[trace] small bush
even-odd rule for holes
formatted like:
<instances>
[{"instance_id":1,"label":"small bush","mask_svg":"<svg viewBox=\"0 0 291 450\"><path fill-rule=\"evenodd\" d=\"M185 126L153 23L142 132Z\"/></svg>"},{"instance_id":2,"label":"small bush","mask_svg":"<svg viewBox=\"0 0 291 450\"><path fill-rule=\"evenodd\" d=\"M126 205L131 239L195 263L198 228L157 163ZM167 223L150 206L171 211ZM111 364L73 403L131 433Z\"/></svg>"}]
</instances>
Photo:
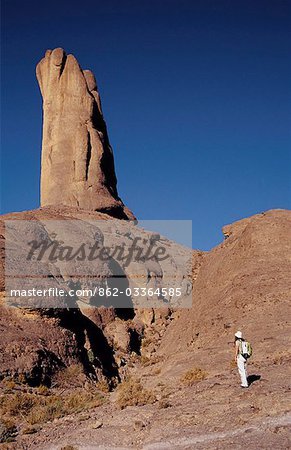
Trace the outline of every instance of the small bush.
<instances>
[{"instance_id":1,"label":"small bush","mask_svg":"<svg viewBox=\"0 0 291 450\"><path fill-rule=\"evenodd\" d=\"M145 337L142 341L142 347L145 348L149 346L153 341L153 339L148 337L146 339Z\"/></svg>"},{"instance_id":2,"label":"small bush","mask_svg":"<svg viewBox=\"0 0 291 450\"><path fill-rule=\"evenodd\" d=\"M30 411L26 417L27 422L32 425L35 425L41 423L45 423L61 417L65 415L70 413L66 411L60 399L55 396L51 396L50 398L46 398L47 401L40 402L36 402L34 407Z\"/></svg>"},{"instance_id":3,"label":"small bush","mask_svg":"<svg viewBox=\"0 0 291 450\"><path fill-rule=\"evenodd\" d=\"M9 378L7 378L3 380L3 384L5 388L9 390L13 390L16 386L16 385L15 381Z\"/></svg>"},{"instance_id":4,"label":"small bush","mask_svg":"<svg viewBox=\"0 0 291 450\"><path fill-rule=\"evenodd\" d=\"M161 399L158 404L158 408L160 409L164 409L168 408L172 406L170 402L166 399Z\"/></svg>"},{"instance_id":5,"label":"small bush","mask_svg":"<svg viewBox=\"0 0 291 450\"><path fill-rule=\"evenodd\" d=\"M49 395L49 388L47 386L41 385L37 388L37 393L40 395Z\"/></svg>"},{"instance_id":6,"label":"small bush","mask_svg":"<svg viewBox=\"0 0 291 450\"><path fill-rule=\"evenodd\" d=\"M140 358L140 362L143 366L147 367L146 366L150 365L150 358L148 356L142 355Z\"/></svg>"},{"instance_id":7,"label":"small bush","mask_svg":"<svg viewBox=\"0 0 291 450\"><path fill-rule=\"evenodd\" d=\"M194 368L192 369L187 371L181 378L181 382L186 385L188 386L192 386L194 383L199 382L205 379L207 375L207 372L206 372L200 368Z\"/></svg>"},{"instance_id":8,"label":"small bush","mask_svg":"<svg viewBox=\"0 0 291 450\"><path fill-rule=\"evenodd\" d=\"M9 442L13 442L17 434L17 428L14 422L13 421L2 418L0 418L0 444L8 443Z\"/></svg>"},{"instance_id":9,"label":"small bush","mask_svg":"<svg viewBox=\"0 0 291 450\"><path fill-rule=\"evenodd\" d=\"M15 417L20 415L26 416L30 410L34 407L35 403L34 396L30 394L19 392L0 398L0 405L2 409L2 413L10 417Z\"/></svg>"},{"instance_id":10,"label":"small bush","mask_svg":"<svg viewBox=\"0 0 291 450\"><path fill-rule=\"evenodd\" d=\"M64 397L57 396L45 397L48 400L34 408L33 408L27 418L28 422L31 424L44 423L68 415L81 412L101 405L103 401L101 397L97 393L87 392L83 390L76 390L76 391Z\"/></svg>"},{"instance_id":11,"label":"small bush","mask_svg":"<svg viewBox=\"0 0 291 450\"><path fill-rule=\"evenodd\" d=\"M75 389L74 391L66 395L39 395L20 392L13 394L0 397L0 405L3 415L8 418L21 419L25 419L30 425L34 425L51 421L57 418L87 410L99 406L103 403L103 397L96 391L86 391L83 389Z\"/></svg>"},{"instance_id":12,"label":"small bush","mask_svg":"<svg viewBox=\"0 0 291 450\"><path fill-rule=\"evenodd\" d=\"M127 406L139 406L147 404L151 404L156 401L156 397L154 393L142 387L140 380L131 378L128 378L119 386L118 391L117 403L121 409L125 408Z\"/></svg>"},{"instance_id":13,"label":"small bush","mask_svg":"<svg viewBox=\"0 0 291 450\"><path fill-rule=\"evenodd\" d=\"M140 363L145 367L153 365L158 363L162 361L162 357L158 355L153 355L150 357L142 355L140 359Z\"/></svg>"},{"instance_id":14,"label":"small bush","mask_svg":"<svg viewBox=\"0 0 291 450\"><path fill-rule=\"evenodd\" d=\"M54 385L59 387L62 388L72 388L81 387L83 386L86 379L82 366L79 364L72 364L72 365L65 368L59 371L54 377L53 382L54 380Z\"/></svg>"},{"instance_id":15,"label":"small bush","mask_svg":"<svg viewBox=\"0 0 291 450\"><path fill-rule=\"evenodd\" d=\"M26 384L27 382L25 374L21 373L19 375L18 373L17 379L18 383L22 384Z\"/></svg>"},{"instance_id":16,"label":"small bush","mask_svg":"<svg viewBox=\"0 0 291 450\"><path fill-rule=\"evenodd\" d=\"M96 388L102 392L107 393L111 390L110 389L108 382L104 380L100 380L100 381L96 383Z\"/></svg>"}]
</instances>

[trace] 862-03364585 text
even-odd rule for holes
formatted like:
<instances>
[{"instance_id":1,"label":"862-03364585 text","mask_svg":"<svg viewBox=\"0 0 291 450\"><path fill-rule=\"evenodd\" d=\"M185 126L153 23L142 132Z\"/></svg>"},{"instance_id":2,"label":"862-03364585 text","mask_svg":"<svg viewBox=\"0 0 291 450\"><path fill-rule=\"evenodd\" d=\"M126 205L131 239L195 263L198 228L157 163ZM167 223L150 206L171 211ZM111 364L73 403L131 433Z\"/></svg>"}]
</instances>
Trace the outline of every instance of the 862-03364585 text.
<instances>
[{"instance_id":1,"label":"862-03364585 text","mask_svg":"<svg viewBox=\"0 0 291 450\"><path fill-rule=\"evenodd\" d=\"M179 297L182 295L181 288L154 288L134 287L132 288L128 287L122 291L118 288L102 287L97 286L92 289L69 289L67 290L59 288L54 288L40 289L35 287L30 289L11 289L9 293L11 297L42 297L46 296L51 297L66 297L68 296L73 297L77 296L88 297L100 296L113 297L117 297L120 295L125 295L129 297L151 297L155 296L159 297L174 296Z\"/></svg>"}]
</instances>

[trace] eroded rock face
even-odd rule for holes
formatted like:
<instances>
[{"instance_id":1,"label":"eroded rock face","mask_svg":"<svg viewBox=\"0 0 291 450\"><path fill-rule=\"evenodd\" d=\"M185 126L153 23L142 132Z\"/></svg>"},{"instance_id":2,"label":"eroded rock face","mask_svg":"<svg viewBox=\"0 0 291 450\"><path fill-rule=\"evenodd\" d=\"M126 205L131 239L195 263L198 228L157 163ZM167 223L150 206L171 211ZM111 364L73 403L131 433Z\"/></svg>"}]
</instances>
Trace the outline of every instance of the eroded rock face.
<instances>
[{"instance_id":1,"label":"eroded rock face","mask_svg":"<svg viewBox=\"0 0 291 450\"><path fill-rule=\"evenodd\" d=\"M119 218L134 218L132 214L124 205L118 195L113 156L101 107L100 97L98 92L95 78L92 72L88 70L83 71L75 57L71 54L67 55L63 49L57 48L52 51L48 49L45 56L38 64L36 70L37 78L43 99L43 128L41 182L41 206L54 205L62 205L78 207L88 210L105 212Z\"/></svg>"},{"instance_id":2,"label":"eroded rock face","mask_svg":"<svg viewBox=\"0 0 291 450\"><path fill-rule=\"evenodd\" d=\"M182 301L191 300L192 295L191 270L192 250L161 237L157 240L158 234L138 227L130 221L117 220L105 214L71 207L47 206L37 210L8 214L0 217L0 291L6 290L5 297L0 295L0 328L7 337L0 342L0 378L24 374L31 384L48 383L58 370L71 364L81 363L88 374L100 380L105 377L109 380L121 379L126 373L125 366L133 353L139 355L141 351L141 342L147 331L156 324L164 329L170 306L180 306L180 296L176 300L172 294L155 295L151 294L126 295L126 288L133 293L135 289L146 288L152 292L158 288L168 290L175 287L180 288ZM38 253L27 259L27 255L33 241L48 243L48 250L55 239L65 248L78 248L82 245L92 248L93 240L100 243L100 248L107 248L111 257L105 260L98 258L82 260L77 258L38 258ZM11 294L12 282L16 289L33 288L56 288L71 289L104 287L104 276L108 288L120 290L117 296L76 293L74 297L46 295L37 298L28 293L24 304ZM130 249L136 237L146 248L150 245L163 246L166 250L167 258L159 261L152 258L119 258L119 251L113 254L113 249ZM26 240L30 242L29 247L25 247ZM153 309L157 304L161 311ZM146 348L148 353L155 349Z\"/></svg>"},{"instance_id":3,"label":"eroded rock face","mask_svg":"<svg viewBox=\"0 0 291 450\"><path fill-rule=\"evenodd\" d=\"M217 373L228 364L227 360L232 350L232 339L236 330L241 328L248 339L255 344L257 360L284 350L290 346L290 340L287 345L286 336L290 334L287 325L286 317L290 317L291 267L291 211L277 209L249 217L222 228L227 239L204 256L201 268L193 284L193 306L191 310L182 310L178 320L169 327L161 345L161 352L166 358L168 367L175 366L174 359L178 354L180 363L189 360L189 354L197 355L200 350L205 352L202 358L206 358L205 353L212 347L216 359L215 366Z\"/></svg>"}]
</instances>

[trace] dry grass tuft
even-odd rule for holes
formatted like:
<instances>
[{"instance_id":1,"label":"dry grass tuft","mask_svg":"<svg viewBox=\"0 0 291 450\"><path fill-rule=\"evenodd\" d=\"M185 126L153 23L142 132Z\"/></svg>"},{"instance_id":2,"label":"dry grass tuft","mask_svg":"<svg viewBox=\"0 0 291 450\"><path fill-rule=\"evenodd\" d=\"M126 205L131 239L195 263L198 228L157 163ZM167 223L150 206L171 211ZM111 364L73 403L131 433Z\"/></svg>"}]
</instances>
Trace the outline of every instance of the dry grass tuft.
<instances>
[{"instance_id":1,"label":"dry grass tuft","mask_svg":"<svg viewBox=\"0 0 291 450\"><path fill-rule=\"evenodd\" d=\"M128 378L119 386L118 391L117 403L121 409L125 408L127 406L140 406L153 403L156 401L156 397L153 392L143 388L139 379Z\"/></svg>"},{"instance_id":2,"label":"dry grass tuft","mask_svg":"<svg viewBox=\"0 0 291 450\"><path fill-rule=\"evenodd\" d=\"M48 387L43 385L40 385L37 389L37 393L40 395L49 395L49 391L50 392Z\"/></svg>"},{"instance_id":3,"label":"dry grass tuft","mask_svg":"<svg viewBox=\"0 0 291 450\"><path fill-rule=\"evenodd\" d=\"M153 341L153 339L149 337L145 338L142 341L142 347L145 348L149 346Z\"/></svg>"},{"instance_id":4,"label":"dry grass tuft","mask_svg":"<svg viewBox=\"0 0 291 450\"><path fill-rule=\"evenodd\" d=\"M28 434L32 434L36 433L41 430L41 427L35 426L28 426L24 428L23 427L22 434L26 435Z\"/></svg>"},{"instance_id":5,"label":"dry grass tuft","mask_svg":"<svg viewBox=\"0 0 291 450\"><path fill-rule=\"evenodd\" d=\"M105 380L101 380L96 383L96 388L102 392L104 393L108 393L110 390L110 388L108 382Z\"/></svg>"},{"instance_id":6,"label":"dry grass tuft","mask_svg":"<svg viewBox=\"0 0 291 450\"><path fill-rule=\"evenodd\" d=\"M161 399L158 404L158 408L160 409L164 409L168 408L172 406L170 402L165 398L163 399Z\"/></svg>"},{"instance_id":7,"label":"dry grass tuft","mask_svg":"<svg viewBox=\"0 0 291 450\"><path fill-rule=\"evenodd\" d=\"M78 447L76 447L71 445L67 445L63 447L62 446L60 450L78 450Z\"/></svg>"},{"instance_id":8,"label":"dry grass tuft","mask_svg":"<svg viewBox=\"0 0 291 450\"><path fill-rule=\"evenodd\" d=\"M8 419L20 420L24 420L31 425L39 424L51 421L57 418L87 410L99 406L103 403L103 397L96 391L87 391L83 389L76 389L72 392L66 394L68 395L55 394L57 395L39 395L30 393L20 392L10 394L0 397L0 406L3 416Z\"/></svg>"},{"instance_id":9,"label":"dry grass tuft","mask_svg":"<svg viewBox=\"0 0 291 450\"><path fill-rule=\"evenodd\" d=\"M140 363L145 367L147 367L158 363L162 361L163 359L162 357L158 355L154 355L150 357L142 355L140 358Z\"/></svg>"},{"instance_id":10,"label":"dry grass tuft","mask_svg":"<svg viewBox=\"0 0 291 450\"><path fill-rule=\"evenodd\" d=\"M53 381L55 386L62 388L72 388L81 387L83 386L85 381L86 381L86 377L84 373L83 368L80 364L73 364L60 371L54 376Z\"/></svg>"},{"instance_id":11,"label":"dry grass tuft","mask_svg":"<svg viewBox=\"0 0 291 450\"><path fill-rule=\"evenodd\" d=\"M0 417L0 426L1 430L0 441L1 447L2 449L2 444L8 443L14 441L17 434L18 433L17 428L15 424L12 420L2 417Z\"/></svg>"},{"instance_id":12,"label":"dry grass tuft","mask_svg":"<svg viewBox=\"0 0 291 450\"><path fill-rule=\"evenodd\" d=\"M76 447L73 445L65 445L65 446L60 449L63 450L78 450L78 447Z\"/></svg>"},{"instance_id":13,"label":"dry grass tuft","mask_svg":"<svg viewBox=\"0 0 291 450\"><path fill-rule=\"evenodd\" d=\"M200 368L195 368L188 370L181 378L181 382L186 385L188 386L192 386L194 384L203 380L207 377L207 372Z\"/></svg>"},{"instance_id":14,"label":"dry grass tuft","mask_svg":"<svg viewBox=\"0 0 291 450\"><path fill-rule=\"evenodd\" d=\"M13 390L16 386L16 385L15 381L10 378L5 378L7 379L4 379L2 383L3 387L7 389L8 390Z\"/></svg>"}]
</instances>

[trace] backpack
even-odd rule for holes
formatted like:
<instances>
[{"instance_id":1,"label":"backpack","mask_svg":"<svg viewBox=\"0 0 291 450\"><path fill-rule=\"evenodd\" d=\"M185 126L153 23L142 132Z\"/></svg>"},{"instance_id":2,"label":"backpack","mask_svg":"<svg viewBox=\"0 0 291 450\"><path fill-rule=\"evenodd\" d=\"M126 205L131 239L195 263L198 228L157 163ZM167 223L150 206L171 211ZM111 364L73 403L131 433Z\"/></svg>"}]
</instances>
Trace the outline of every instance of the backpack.
<instances>
[{"instance_id":1,"label":"backpack","mask_svg":"<svg viewBox=\"0 0 291 450\"><path fill-rule=\"evenodd\" d=\"M246 359L247 359L252 356L252 348L251 344L247 341L241 341L241 355Z\"/></svg>"}]
</instances>

